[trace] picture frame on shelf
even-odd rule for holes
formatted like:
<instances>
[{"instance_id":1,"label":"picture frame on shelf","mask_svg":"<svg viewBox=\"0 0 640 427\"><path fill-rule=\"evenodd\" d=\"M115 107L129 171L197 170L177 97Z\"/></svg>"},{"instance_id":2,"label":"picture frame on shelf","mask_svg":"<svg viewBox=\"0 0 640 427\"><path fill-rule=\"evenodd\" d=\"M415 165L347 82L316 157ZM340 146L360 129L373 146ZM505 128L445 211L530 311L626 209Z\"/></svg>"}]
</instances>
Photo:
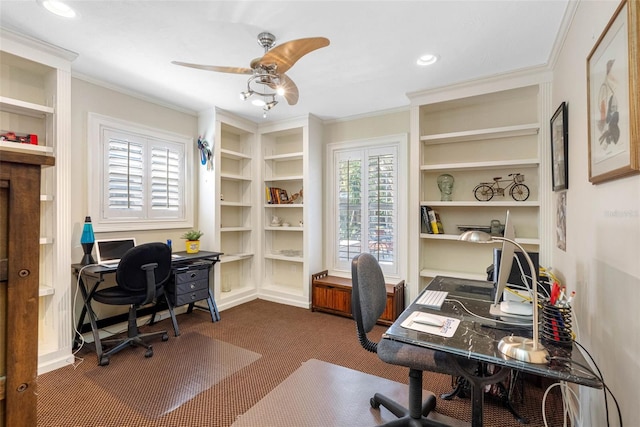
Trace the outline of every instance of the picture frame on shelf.
<instances>
[{"instance_id":1,"label":"picture frame on shelf","mask_svg":"<svg viewBox=\"0 0 640 427\"><path fill-rule=\"evenodd\" d=\"M640 42L639 3L635 1L622 0L612 17L587 58L588 139L589 143L589 181L593 184L598 184L640 172L640 93L639 84Z\"/></svg>"},{"instance_id":2,"label":"picture frame on shelf","mask_svg":"<svg viewBox=\"0 0 640 427\"><path fill-rule=\"evenodd\" d=\"M551 139L552 173L552 187L553 191L568 190L568 108L566 102L562 102L553 115L550 121Z\"/></svg>"}]
</instances>

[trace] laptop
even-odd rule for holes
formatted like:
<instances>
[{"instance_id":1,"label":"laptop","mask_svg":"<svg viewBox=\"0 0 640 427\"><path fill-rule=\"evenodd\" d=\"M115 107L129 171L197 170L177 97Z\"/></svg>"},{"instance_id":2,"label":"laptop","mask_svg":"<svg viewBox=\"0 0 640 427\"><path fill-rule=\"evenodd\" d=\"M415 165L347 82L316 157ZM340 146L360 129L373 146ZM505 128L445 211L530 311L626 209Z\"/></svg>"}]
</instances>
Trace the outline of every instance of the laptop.
<instances>
[{"instance_id":1,"label":"laptop","mask_svg":"<svg viewBox=\"0 0 640 427\"><path fill-rule=\"evenodd\" d=\"M117 267L123 255L130 249L136 246L136 242L135 238L122 238L118 239L110 239L96 240L95 244L96 250L97 263L102 266L107 267Z\"/></svg>"}]
</instances>

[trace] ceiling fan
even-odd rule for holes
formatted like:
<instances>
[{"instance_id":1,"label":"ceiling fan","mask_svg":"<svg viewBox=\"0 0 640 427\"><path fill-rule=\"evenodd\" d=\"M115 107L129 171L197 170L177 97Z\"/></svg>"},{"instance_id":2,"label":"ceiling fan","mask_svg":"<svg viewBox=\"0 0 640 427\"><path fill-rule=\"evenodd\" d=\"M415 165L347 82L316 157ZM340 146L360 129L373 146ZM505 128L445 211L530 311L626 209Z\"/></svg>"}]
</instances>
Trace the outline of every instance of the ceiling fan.
<instances>
[{"instance_id":1,"label":"ceiling fan","mask_svg":"<svg viewBox=\"0 0 640 427\"><path fill-rule=\"evenodd\" d=\"M297 86L285 73L303 56L317 49L328 46L330 42L327 38L321 37L306 38L294 40L275 46L275 36L268 32L262 32L257 37L259 45L264 48L265 54L261 57L253 59L250 63L250 68L193 64L173 60L172 64L210 71L250 75L247 84L247 90L240 93L241 99L245 100L253 95L257 95L253 102L255 105L262 106L265 112L274 107L278 103L274 96L279 95L285 98L289 105L294 105L298 102L299 94Z\"/></svg>"}]
</instances>

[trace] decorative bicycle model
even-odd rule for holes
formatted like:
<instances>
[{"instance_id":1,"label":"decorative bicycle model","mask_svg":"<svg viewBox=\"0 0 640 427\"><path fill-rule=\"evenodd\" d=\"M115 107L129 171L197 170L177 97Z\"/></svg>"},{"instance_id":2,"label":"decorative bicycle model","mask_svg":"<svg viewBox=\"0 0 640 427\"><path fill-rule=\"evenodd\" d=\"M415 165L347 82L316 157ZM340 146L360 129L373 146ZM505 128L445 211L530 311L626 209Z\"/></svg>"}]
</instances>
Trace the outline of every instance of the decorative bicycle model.
<instances>
[{"instance_id":1,"label":"decorative bicycle model","mask_svg":"<svg viewBox=\"0 0 640 427\"><path fill-rule=\"evenodd\" d=\"M511 179L502 180L502 177L494 177L492 182L483 182L477 185L473 190L475 198L479 201L489 201L497 194L504 197L506 190L512 198L517 201L523 201L527 200L530 194L530 190L528 186L523 183L525 179L523 174L517 173L513 173L508 175ZM500 187L500 183L511 183L504 187Z\"/></svg>"}]
</instances>

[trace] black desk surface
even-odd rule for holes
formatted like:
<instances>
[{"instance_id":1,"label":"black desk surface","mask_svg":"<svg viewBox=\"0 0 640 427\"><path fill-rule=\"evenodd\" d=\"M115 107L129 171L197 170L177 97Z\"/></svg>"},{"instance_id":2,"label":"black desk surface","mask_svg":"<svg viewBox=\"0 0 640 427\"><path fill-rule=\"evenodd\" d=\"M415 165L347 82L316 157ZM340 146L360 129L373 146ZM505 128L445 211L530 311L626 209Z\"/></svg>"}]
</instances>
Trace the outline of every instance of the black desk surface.
<instances>
[{"instance_id":1,"label":"black desk surface","mask_svg":"<svg viewBox=\"0 0 640 427\"><path fill-rule=\"evenodd\" d=\"M558 380L562 380L591 387L602 388L602 382L587 372L577 364L588 365L584 357L575 344L568 348L543 343L552 357L568 358L577 363L572 365L563 360L553 360L547 364L534 364L511 359L499 352L497 346L501 338L508 335L526 335L526 330L510 331L496 328L505 328L501 324L493 321L489 311L492 302L491 293L494 285L490 282L438 276L428 285L428 289L448 291L448 296L440 310L434 310L412 303L384 334L384 338L405 342L465 357L474 360L493 364ZM401 327L401 323L415 311L420 311L460 319L460 323L454 335L449 338ZM462 304L471 312L482 317L473 316L463 308ZM531 336L531 328L529 327L529 336Z\"/></svg>"},{"instance_id":2,"label":"black desk surface","mask_svg":"<svg viewBox=\"0 0 640 427\"><path fill-rule=\"evenodd\" d=\"M224 254L220 252L201 251L192 254L185 251L180 252L172 252L172 268L179 268L181 264L186 264L195 261L202 260L219 261L219 257ZM83 274L92 276L96 275L112 273L116 271L118 267L108 267L96 264L94 265L84 266L78 263L71 266L76 275L81 269Z\"/></svg>"}]
</instances>

